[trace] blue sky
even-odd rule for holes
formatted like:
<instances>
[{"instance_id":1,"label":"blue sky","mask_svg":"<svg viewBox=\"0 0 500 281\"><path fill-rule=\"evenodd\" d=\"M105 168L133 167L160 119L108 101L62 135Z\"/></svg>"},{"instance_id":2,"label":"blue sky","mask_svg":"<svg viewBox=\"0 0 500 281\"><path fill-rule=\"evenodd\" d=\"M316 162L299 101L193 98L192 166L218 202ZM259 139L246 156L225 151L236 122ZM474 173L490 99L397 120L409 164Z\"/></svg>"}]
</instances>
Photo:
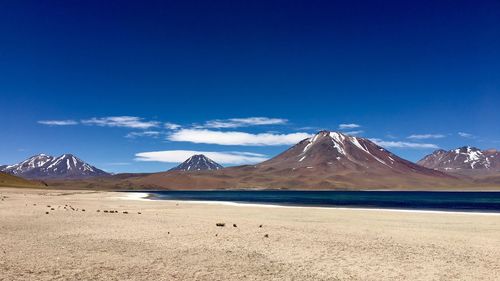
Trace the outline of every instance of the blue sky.
<instances>
[{"instance_id":1,"label":"blue sky","mask_svg":"<svg viewBox=\"0 0 500 281\"><path fill-rule=\"evenodd\" d=\"M176 164L148 160L177 161L191 151L211 152L213 157L232 165L253 162L274 156L302 137L322 129L356 132L360 136L373 139L404 158L414 161L438 147L446 149L469 145L485 148L500 148L500 3L495 1L332 1L49 1L2 1L0 5L0 163L11 164L37 153L53 154L72 153L105 170L115 172L148 172L165 170ZM136 154L154 151L168 151L161 154Z\"/></svg>"}]
</instances>

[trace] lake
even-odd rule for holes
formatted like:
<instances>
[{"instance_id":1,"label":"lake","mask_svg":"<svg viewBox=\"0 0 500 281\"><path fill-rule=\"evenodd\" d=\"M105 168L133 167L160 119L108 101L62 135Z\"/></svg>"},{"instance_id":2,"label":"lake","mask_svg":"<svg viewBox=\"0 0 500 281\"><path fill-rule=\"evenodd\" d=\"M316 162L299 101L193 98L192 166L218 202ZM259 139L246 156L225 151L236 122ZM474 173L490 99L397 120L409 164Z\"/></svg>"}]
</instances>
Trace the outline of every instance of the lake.
<instances>
[{"instance_id":1,"label":"lake","mask_svg":"<svg viewBox=\"0 0 500 281\"><path fill-rule=\"evenodd\" d=\"M147 191L151 199L160 200L218 201L226 202L296 206L335 207L370 208L404 209L423 210L470 211L493 212L500 212L500 192L456 192L400 191L293 191L273 190L259 191L237 190L225 191Z\"/></svg>"}]
</instances>

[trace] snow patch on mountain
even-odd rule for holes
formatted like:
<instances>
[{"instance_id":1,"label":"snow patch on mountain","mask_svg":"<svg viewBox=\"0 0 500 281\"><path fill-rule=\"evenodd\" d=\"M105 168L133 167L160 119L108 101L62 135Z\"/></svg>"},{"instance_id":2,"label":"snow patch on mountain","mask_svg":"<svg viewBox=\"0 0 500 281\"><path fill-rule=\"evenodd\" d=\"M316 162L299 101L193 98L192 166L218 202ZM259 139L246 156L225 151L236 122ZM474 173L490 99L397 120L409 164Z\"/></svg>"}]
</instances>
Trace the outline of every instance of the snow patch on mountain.
<instances>
[{"instance_id":1,"label":"snow patch on mountain","mask_svg":"<svg viewBox=\"0 0 500 281\"><path fill-rule=\"evenodd\" d=\"M182 163L176 167L175 167L169 170L172 171L197 171L214 170L218 170L223 169L223 166L210 159L204 155L202 154L198 154L192 156Z\"/></svg>"},{"instance_id":2,"label":"snow patch on mountain","mask_svg":"<svg viewBox=\"0 0 500 281\"><path fill-rule=\"evenodd\" d=\"M443 150L437 150L431 154L426 156L417 163L425 167L453 172L454 171L472 170L489 171L500 171L500 160L495 159L500 153L496 150L492 149L483 151L478 148L469 146L465 146L447 151Z\"/></svg>"},{"instance_id":3,"label":"snow patch on mountain","mask_svg":"<svg viewBox=\"0 0 500 281\"><path fill-rule=\"evenodd\" d=\"M17 164L6 166L1 169L1 171L15 175L27 178L45 179L48 178L63 178L70 179L83 178L108 175L108 173L86 163L72 154L64 154L58 157L55 157L44 154L40 154L31 157Z\"/></svg>"}]
</instances>

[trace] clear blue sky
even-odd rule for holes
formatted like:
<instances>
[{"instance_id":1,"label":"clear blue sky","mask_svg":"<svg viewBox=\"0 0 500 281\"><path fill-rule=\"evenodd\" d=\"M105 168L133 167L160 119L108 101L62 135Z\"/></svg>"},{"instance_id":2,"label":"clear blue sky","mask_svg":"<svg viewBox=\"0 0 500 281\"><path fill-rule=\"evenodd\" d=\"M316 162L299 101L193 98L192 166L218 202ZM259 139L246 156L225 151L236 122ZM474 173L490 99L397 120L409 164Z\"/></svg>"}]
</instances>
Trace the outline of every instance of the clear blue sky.
<instances>
[{"instance_id":1,"label":"clear blue sky","mask_svg":"<svg viewBox=\"0 0 500 281\"><path fill-rule=\"evenodd\" d=\"M414 161L438 147L448 149L464 145L473 145L482 148L500 147L500 1L129 1L19 1L0 1L0 164L14 163L36 153L54 154L71 153L103 169L114 172L164 171L175 164L148 160L177 161L187 153L174 150L212 152L224 164L247 163L276 155L302 136L324 129L349 131L377 141L401 156ZM167 151L162 154L135 155L153 151ZM136 118L109 118L123 116Z\"/></svg>"}]
</instances>

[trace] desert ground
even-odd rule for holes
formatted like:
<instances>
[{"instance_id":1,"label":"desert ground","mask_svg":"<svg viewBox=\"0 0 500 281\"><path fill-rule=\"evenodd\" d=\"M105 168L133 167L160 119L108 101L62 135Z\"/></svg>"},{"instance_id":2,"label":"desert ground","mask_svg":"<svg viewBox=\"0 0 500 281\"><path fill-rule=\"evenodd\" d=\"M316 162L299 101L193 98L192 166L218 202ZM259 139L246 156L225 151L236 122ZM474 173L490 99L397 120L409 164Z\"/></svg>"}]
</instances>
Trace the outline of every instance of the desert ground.
<instances>
[{"instance_id":1,"label":"desert ground","mask_svg":"<svg viewBox=\"0 0 500 281\"><path fill-rule=\"evenodd\" d=\"M498 280L500 273L500 214L458 213L319 208L272 207L141 200L128 198L125 193L97 191L70 191L0 188L0 280ZM224 227L215 225L224 222Z\"/></svg>"}]
</instances>

